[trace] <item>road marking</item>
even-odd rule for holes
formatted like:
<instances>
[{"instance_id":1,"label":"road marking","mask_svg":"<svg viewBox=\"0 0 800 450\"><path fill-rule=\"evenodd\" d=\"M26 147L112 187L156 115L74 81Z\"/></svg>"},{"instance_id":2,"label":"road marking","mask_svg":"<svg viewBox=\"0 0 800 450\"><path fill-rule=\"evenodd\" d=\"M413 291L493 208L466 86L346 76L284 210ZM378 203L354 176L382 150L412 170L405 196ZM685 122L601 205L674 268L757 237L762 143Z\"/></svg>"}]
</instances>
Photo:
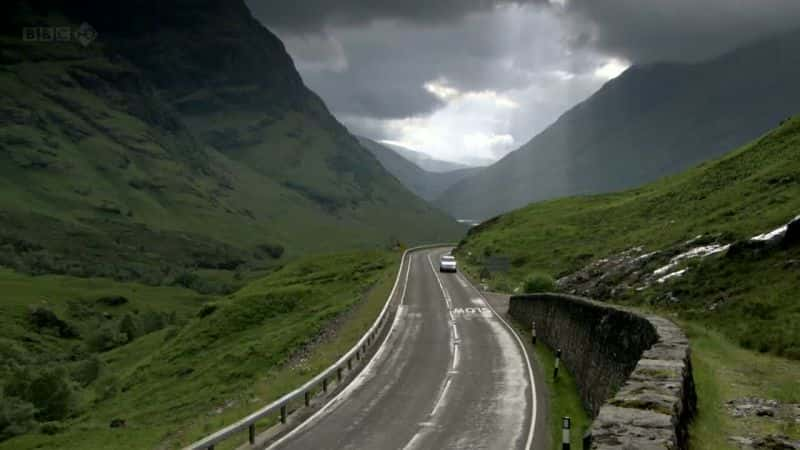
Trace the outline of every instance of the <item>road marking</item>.
<instances>
[{"instance_id":1,"label":"road marking","mask_svg":"<svg viewBox=\"0 0 800 450\"><path fill-rule=\"evenodd\" d=\"M483 317L493 317L492 310L487 307L468 307L464 308L460 307L452 309L452 314L462 316L474 316L479 315Z\"/></svg>"},{"instance_id":2,"label":"road marking","mask_svg":"<svg viewBox=\"0 0 800 450\"><path fill-rule=\"evenodd\" d=\"M428 261L431 268L446 302L448 309L452 309L452 302L449 293L445 288L434 266L430 257L430 252L427 256Z\"/></svg>"},{"instance_id":3,"label":"road marking","mask_svg":"<svg viewBox=\"0 0 800 450\"><path fill-rule=\"evenodd\" d=\"M529 379L531 392L531 421L528 435L525 447L526 450L530 450L532 446L535 429L537 410L537 404L535 382L529 356L527 351L521 339L514 329L503 319L479 291L469 282L470 287L482 298L486 301L486 305L490 308L492 313L499 319L512 334L515 338L524 355L529 375ZM458 272L457 276L463 278L462 274Z\"/></svg>"},{"instance_id":4,"label":"road marking","mask_svg":"<svg viewBox=\"0 0 800 450\"><path fill-rule=\"evenodd\" d=\"M448 379L432 411L431 410L430 416L434 416L443 403L443 402L450 387L452 379Z\"/></svg>"},{"instance_id":5,"label":"road marking","mask_svg":"<svg viewBox=\"0 0 800 450\"><path fill-rule=\"evenodd\" d=\"M454 339L455 341L459 341L459 337L458 333L457 328L454 322L451 322L451 326L453 334Z\"/></svg>"},{"instance_id":6,"label":"road marking","mask_svg":"<svg viewBox=\"0 0 800 450\"><path fill-rule=\"evenodd\" d=\"M416 447L417 441L422 438L422 437L424 433L420 432L417 432L412 438L403 448L402 450L410 450Z\"/></svg>"},{"instance_id":7,"label":"road marking","mask_svg":"<svg viewBox=\"0 0 800 450\"><path fill-rule=\"evenodd\" d=\"M459 360L460 362L459 355L459 350L458 344L454 344L453 355L454 353L452 364L452 370L456 370L458 366Z\"/></svg>"},{"instance_id":8,"label":"road marking","mask_svg":"<svg viewBox=\"0 0 800 450\"><path fill-rule=\"evenodd\" d=\"M408 253L408 260L407 269L401 299L390 328L385 334L378 348L367 363L361 370L355 378L334 397L313 414L293 429L267 447L267 450L274 449L321 419L336 407L337 407L353 392L366 382L369 374L373 373L372 368L382 359L382 355L386 352L386 344L390 336L395 334L401 318L406 308L404 304L406 295L408 281L411 270L413 258L413 253ZM393 287L390 297L397 291ZM400 271L402 271L403 265L401 260ZM400 272L397 279L399 282Z\"/></svg>"}]
</instances>

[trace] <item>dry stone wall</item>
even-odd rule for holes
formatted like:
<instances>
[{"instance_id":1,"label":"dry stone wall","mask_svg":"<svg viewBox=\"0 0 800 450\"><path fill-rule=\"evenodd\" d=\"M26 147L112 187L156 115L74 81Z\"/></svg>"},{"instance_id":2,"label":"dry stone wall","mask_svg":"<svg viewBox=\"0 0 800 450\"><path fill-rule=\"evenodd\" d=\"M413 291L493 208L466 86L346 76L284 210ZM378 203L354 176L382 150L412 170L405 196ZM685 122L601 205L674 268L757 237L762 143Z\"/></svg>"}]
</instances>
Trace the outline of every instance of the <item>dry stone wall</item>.
<instances>
[{"instance_id":1,"label":"dry stone wall","mask_svg":"<svg viewBox=\"0 0 800 450\"><path fill-rule=\"evenodd\" d=\"M625 309L579 297L554 294L512 296L509 313L517 320L526 324L535 322L538 339L555 349L562 349L562 362L575 377L585 407L595 418L590 431L592 449L612 450L688 449L688 427L696 408L696 396L692 374L689 343L683 332L672 321L656 316L647 316Z\"/></svg>"}]
</instances>

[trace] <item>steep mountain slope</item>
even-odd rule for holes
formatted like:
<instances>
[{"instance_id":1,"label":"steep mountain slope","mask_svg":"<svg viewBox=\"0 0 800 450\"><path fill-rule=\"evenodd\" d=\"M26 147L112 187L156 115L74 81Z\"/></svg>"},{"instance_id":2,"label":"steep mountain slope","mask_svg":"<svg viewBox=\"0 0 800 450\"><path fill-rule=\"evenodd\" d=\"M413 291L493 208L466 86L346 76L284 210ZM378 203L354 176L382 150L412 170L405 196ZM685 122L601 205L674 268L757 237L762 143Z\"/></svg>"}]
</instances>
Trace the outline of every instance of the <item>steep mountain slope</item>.
<instances>
[{"instance_id":1,"label":"steep mountain slope","mask_svg":"<svg viewBox=\"0 0 800 450\"><path fill-rule=\"evenodd\" d=\"M756 137L798 111L800 98L800 31L742 48L712 61L698 64L657 64L632 68L607 84L596 94L566 113L551 126L528 143L492 166L452 187L436 203L456 217L485 218L523 206L530 202L569 195L606 192L636 186L679 171L723 153Z\"/></svg>"},{"instance_id":2,"label":"steep mountain slope","mask_svg":"<svg viewBox=\"0 0 800 450\"><path fill-rule=\"evenodd\" d=\"M602 299L638 301L680 312L682 317L702 320L719 329L744 346L800 359L800 329L794 325L800 318L796 300L800 251L798 228L792 229L793 236L772 242L750 240L785 224L800 214L800 118L795 118L753 143L718 160L703 164L689 171L631 191L596 196L576 197L537 203L489 221L472 229L457 251L474 271L492 270L493 259L509 260L508 272L483 275L510 288L538 269L562 277L561 286Z\"/></svg>"},{"instance_id":3,"label":"steep mountain slope","mask_svg":"<svg viewBox=\"0 0 800 450\"><path fill-rule=\"evenodd\" d=\"M369 150L375 156L385 169L395 176L404 186L420 197L428 201L433 201L448 188L459 181L477 172L481 168L466 168L443 172L433 172L423 169L399 154L393 149L366 138L360 137L359 141L363 147Z\"/></svg>"},{"instance_id":4,"label":"steep mountain slope","mask_svg":"<svg viewBox=\"0 0 800 450\"><path fill-rule=\"evenodd\" d=\"M0 74L0 167L1 263L31 272L50 272L135 278L157 282L176 267L233 268L249 260L281 257L284 247L291 253L380 245L395 239L411 242L447 239L459 234L460 226L407 191L329 113L321 100L304 86L281 42L254 20L242 2L214 0L173 1L135 1L122 3L41 1L5 3ZM85 47L76 42L27 42L19 38L22 26L60 24L76 29L84 20L98 30L98 39Z\"/></svg>"},{"instance_id":5,"label":"steep mountain slope","mask_svg":"<svg viewBox=\"0 0 800 450\"><path fill-rule=\"evenodd\" d=\"M401 156L423 169L429 172L449 172L457 170L472 168L471 166L453 162L436 159L424 153L409 149L398 145L382 144L394 151Z\"/></svg>"}]
</instances>

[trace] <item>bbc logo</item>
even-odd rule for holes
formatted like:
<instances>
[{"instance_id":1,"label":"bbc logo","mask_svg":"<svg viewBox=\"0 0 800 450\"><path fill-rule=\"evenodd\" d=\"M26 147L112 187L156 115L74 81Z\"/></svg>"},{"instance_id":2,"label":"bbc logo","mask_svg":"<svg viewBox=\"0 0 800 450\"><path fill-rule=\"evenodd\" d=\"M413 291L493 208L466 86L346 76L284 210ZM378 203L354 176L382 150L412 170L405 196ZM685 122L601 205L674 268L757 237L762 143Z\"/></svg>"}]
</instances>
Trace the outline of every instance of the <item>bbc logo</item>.
<instances>
[{"instance_id":1,"label":"bbc logo","mask_svg":"<svg viewBox=\"0 0 800 450\"><path fill-rule=\"evenodd\" d=\"M67 26L57 27L23 27L22 36L23 41L28 42L53 43L54 42L70 42L75 41L86 47L96 40L98 33L91 25L84 23L76 29Z\"/></svg>"}]
</instances>

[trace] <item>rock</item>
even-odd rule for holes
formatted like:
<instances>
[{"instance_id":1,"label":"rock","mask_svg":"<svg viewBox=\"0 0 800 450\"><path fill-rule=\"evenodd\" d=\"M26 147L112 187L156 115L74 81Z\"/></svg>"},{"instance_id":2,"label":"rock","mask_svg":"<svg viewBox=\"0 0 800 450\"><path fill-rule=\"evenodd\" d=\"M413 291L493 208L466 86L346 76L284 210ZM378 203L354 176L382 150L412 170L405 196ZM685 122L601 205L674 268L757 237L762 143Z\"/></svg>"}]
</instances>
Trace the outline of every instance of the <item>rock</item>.
<instances>
[{"instance_id":1,"label":"rock","mask_svg":"<svg viewBox=\"0 0 800 450\"><path fill-rule=\"evenodd\" d=\"M108 306L119 306L128 303L128 298L121 296L107 296L96 299L96 303L102 304Z\"/></svg>"},{"instance_id":2,"label":"rock","mask_svg":"<svg viewBox=\"0 0 800 450\"><path fill-rule=\"evenodd\" d=\"M111 420L110 424L110 428L122 428L126 427L126 422L124 419L116 418Z\"/></svg>"},{"instance_id":3,"label":"rock","mask_svg":"<svg viewBox=\"0 0 800 450\"><path fill-rule=\"evenodd\" d=\"M739 449L748 450L796 450L800 449L800 441L791 441L787 436L768 435L761 437L749 437L733 436L728 438L728 440L736 445Z\"/></svg>"}]
</instances>

